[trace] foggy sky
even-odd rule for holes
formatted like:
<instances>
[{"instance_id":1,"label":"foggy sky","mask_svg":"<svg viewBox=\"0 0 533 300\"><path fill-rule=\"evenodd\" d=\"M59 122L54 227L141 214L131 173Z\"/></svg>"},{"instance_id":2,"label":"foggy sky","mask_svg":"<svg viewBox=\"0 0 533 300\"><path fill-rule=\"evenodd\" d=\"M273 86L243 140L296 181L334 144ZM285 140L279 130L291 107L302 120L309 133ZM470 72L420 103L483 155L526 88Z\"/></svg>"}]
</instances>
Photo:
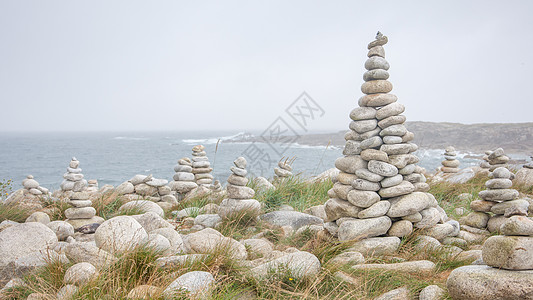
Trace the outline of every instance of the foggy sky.
<instances>
[{"instance_id":1,"label":"foggy sky","mask_svg":"<svg viewBox=\"0 0 533 300\"><path fill-rule=\"evenodd\" d=\"M357 106L368 44L379 30L390 38L385 48L394 92L405 106L408 120L470 123L531 122L533 109L531 94L533 58L532 15L533 1L380 1L37 1L19 1L0 1L0 131L88 131L155 130L262 130L272 123L304 90L325 110L324 116L314 121L307 129L311 131L343 130L348 127L350 110Z\"/></svg>"}]
</instances>

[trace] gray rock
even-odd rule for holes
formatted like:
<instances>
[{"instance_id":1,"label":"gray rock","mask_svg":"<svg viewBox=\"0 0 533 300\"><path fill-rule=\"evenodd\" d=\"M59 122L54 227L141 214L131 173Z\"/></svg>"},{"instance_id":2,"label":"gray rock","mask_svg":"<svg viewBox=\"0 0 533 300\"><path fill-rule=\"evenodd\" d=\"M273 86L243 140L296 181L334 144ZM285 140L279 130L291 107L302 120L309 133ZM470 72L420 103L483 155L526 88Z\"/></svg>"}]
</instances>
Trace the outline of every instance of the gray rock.
<instances>
[{"instance_id":1,"label":"gray rock","mask_svg":"<svg viewBox=\"0 0 533 300\"><path fill-rule=\"evenodd\" d=\"M391 227L387 233L390 236L399 237L403 237L409 235L413 232L413 223L407 220L399 220L401 221L394 222Z\"/></svg>"},{"instance_id":2,"label":"gray rock","mask_svg":"<svg viewBox=\"0 0 533 300\"><path fill-rule=\"evenodd\" d=\"M523 216L512 216L500 227L500 231L503 235L522 236L533 236L533 220L527 217Z\"/></svg>"},{"instance_id":3,"label":"gray rock","mask_svg":"<svg viewBox=\"0 0 533 300\"><path fill-rule=\"evenodd\" d=\"M252 199L255 195L255 191L249 187L243 186L228 185L226 188L228 193L228 197L232 199Z\"/></svg>"},{"instance_id":4,"label":"gray rock","mask_svg":"<svg viewBox=\"0 0 533 300\"><path fill-rule=\"evenodd\" d=\"M303 213L295 211L274 211L260 216L261 220L271 225L283 227L284 226L291 226L295 231L302 227L312 225L323 225L323 221L321 218Z\"/></svg>"},{"instance_id":5,"label":"gray rock","mask_svg":"<svg viewBox=\"0 0 533 300\"><path fill-rule=\"evenodd\" d=\"M91 243L82 243L76 242L74 243L70 243L66 246L65 250L65 254L69 260L75 263L88 262L97 267L100 268L108 266L113 263L118 259L108 252L104 250L100 249Z\"/></svg>"},{"instance_id":6,"label":"gray rock","mask_svg":"<svg viewBox=\"0 0 533 300\"><path fill-rule=\"evenodd\" d=\"M69 208L65 210L65 216L69 219L89 219L95 216L96 212L95 208L91 207L84 207L80 208L74 207L76 208Z\"/></svg>"},{"instance_id":7,"label":"gray rock","mask_svg":"<svg viewBox=\"0 0 533 300\"><path fill-rule=\"evenodd\" d=\"M0 232L0 268L5 266L19 258L30 255L44 253L49 249L55 248L58 242L58 238L54 232L44 224L37 222L29 222L10 226Z\"/></svg>"},{"instance_id":8,"label":"gray rock","mask_svg":"<svg viewBox=\"0 0 533 300\"><path fill-rule=\"evenodd\" d=\"M358 178L360 179L355 179L352 183L352 187L355 189L363 191L372 191L376 192L376 191L380 190L381 187L379 183L370 181L363 179ZM346 198L342 196L343 195L336 194L340 197L338 198Z\"/></svg>"},{"instance_id":9,"label":"gray rock","mask_svg":"<svg viewBox=\"0 0 533 300\"><path fill-rule=\"evenodd\" d=\"M145 230L148 233L161 228L169 228L173 229L175 227L157 214L153 212L148 212L140 215L132 215L131 217L141 225Z\"/></svg>"},{"instance_id":10,"label":"gray rock","mask_svg":"<svg viewBox=\"0 0 533 300\"><path fill-rule=\"evenodd\" d=\"M415 191L415 188L413 184L409 182L404 180L399 184L395 186L380 189L378 193L383 198L391 198L409 194Z\"/></svg>"},{"instance_id":11,"label":"gray rock","mask_svg":"<svg viewBox=\"0 0 533 300\"><path fill-rule=\"evenodd\" d=\"M433 207L428 208L421 211L420 212L422 216L422 220L416 223L415 226L417 228L429 228L434 226L439 222L441 217L440 213L437 209Z\"/></svg>"},{"instance_id":12,"label":"gray rock","mask_svg":"<svg viewBox=\"0 0 533 300\"><path fill-rule=\"evenodd\" d=\"M363 255L359 252L355 251L349 251L339 254L328 261L329 264L341 266L348 264L359 264L364 263L365 260Z\"/></svg>"},{"instance_id":13,"label":"gray rock","mask_svg":"<svg viewBox=\"0 0 533 300\"><path fill-rule=\"evenodd\" d=\"M220 248L220 247L228 249L228 255L236 259L246 259L248 255L245 247L235 240L224 236L216 230L210 228L206 228L197 232L186 235L182 237L186 251L189 254L195 253L204 254L208 254Z\"/></svg>"},{"instance_id":14,"label":"gray rock","mask_svg":"<svg viewBox=\"0 0 533 300\"><path fill-rule=\"evenodd\" d=\"M341 199L335 198L331 198L324 204L324 208L327 216L326 222L333 221L337 220L343 217L357 217L359 212L363 209L353 205L349 202Z\"/></svg>"},{"instance_id":15,"label":"gray rock","mask_svg":"<svg viewBox=\"0 0 533 300\"><path fill-rule=\"evenodd\" d=\"M390 177L384 178L380 183L382 188L386 188L391 187L398 185L403 182L403 177L401 174L397 174L397 175Z\"/></svg>"},{"instance_id":16,"label":"gray rock","mask_svg":"<svg viewBox=\"0 0 533 300\"><path fill-rule=\"evenodd\" d=\"M342 157L338 158L335 162L335 167L340 170L347 173L354 174L357 169L366 168L367 166L367 162L363 160L360 156L345 156L347 157Z\"/></svg>"},{"instance_id":17,"label":"gray rock","mask_svg":"<svg viewBox=\"0 0 533 300\"><path fill-rule=\"evenodd\" d=\"M392 255L396 252L400 245L401 240L397 237L374 237L370 238L364 239L353 244L354 245L347 250L359 252L366 256L375 256Z\"/></svg>"},{"instance_id":18,"label":"gray rock","mask_svg":"<svg viewBox=\"0 0 533 300\"><path fill-rule=\"evenodd\" d=\"M148 236L145 230L133 217L127 216L116 216L102 223L95 232L95 240L96 246L111 253L122 253L130 250L140 245L143 241Z\"/></svg>"},{"instance_id":19,"label":"gray rock","mask_svg":"<svg viewBox=\"0 0 533 300\"><path fill-rule=\"evenodd\" d=\"M362 120L354 121L350 122L349 127L352 131L353 130L358 133L364 133L373 130L377 127L377 120L375 119L371 119L369 120Z\"/></svg>"},{"instance_id":20,"label":"gray rock","mask_svg":"<svg viewBox=\"0 0 533 300\"><path fill-rule=\"evenodd\" d=\"M376 115L377 110L375 108L369 107L358 107L354 109L353 109L350 114L350 118L355 121L360 120L367 120L374 119Z\"/></svg>"},{"instance_id":21,"label":"gray rock","mask_svg":"<svg viewBox=\"0 0 533 300\"><path fill-rule=\"evenodd\" d=\"M526 270L533 269L533 237L511 236L493 236L488 238L483 245L483 261L489 266L510 270Z\"/></svg>"},{"instance_id":22,"label":"gray rock","mask_svg":"<svg viewBox=\"0 0 533 300\"><path fill-rule=\"evenodd\" d=\"M386 70L380 69L375 69L367 71L363 75L363 79L364 81L379 80L385 80L389 78L389 74Z\"/></svg>"},{"instance_id":23,"label":"gray rock","mask_svg":"<svg viewBox=\"0 0 533 300\"><path fill-rule=\"evenodd\" d=\"M364 107L380 107L397 101L397 96L392 94L376 94L372 95L366 95L361 97L358 101L359 106Z\"/></svg>"},{"instance_id":24,"label":"gray rock","mask_svg":"<svg viewBox=\"0 0 533 300\"><path fill-rule=\"evenodd\" d=\"M45 225L49 228L55 233L59 241L65 241L69 236L73 236L74 234L74 227L70 224L68 222L62 221L54 221L47 224Z\"/></svg>"},{"instance_id":25,"label":"gray rock","mask_svg":"<svg viewBox=\"0 0 533 300\"><path fill-rule=\"evenodd\" d=\"M527 212L528 211L529 203L527 200L523 199L519 199L517 200L506 201L504 202L498 203L493 206L492 205L491 211L492 213L502 215L500 214L505 214L505 213L507 209L515 207Z\"/></svg>"},{"instance_id":26,"label":"gray rock","mask_svg":"<svg viewBox=\"0 0 533 300\"><path fill-rule=\"evenodd\" d=\"M317 257L308 252L302 251L297 251L299 252L290 253L266 263L258 266L250 270L250 275L257 279L263 279L267 277L270 272L288 272L296 279L307 278L311 278L319 273L321 269L321 264Z\"/></svg>"},{"instance_id":27,"label":"gray rock","mask_svg":"<svg viewBox=\"0 0 533 300\"><path fill-rule=\"evenodd\" d=\"M147 212L153 212L162 217L164 216L164 212L162 208L155 203L151 201L145 200L139 200L135 201L131 201L124 204L119 208L119 212L138 211L146 213Z\"/></svg>"},{"instance_id":28,"label":"gray rock","mask_svg":"<svg viewBox=\"0 0 533 300\"><path fill-rule=\"evenodd\" d=\"M428 207L432 204L433 200L427 193L419 192L414 192L409 194L389 199L391 206L387 214L390 217L402 217L410 215L421 211Z\"/></svg>"},{"instance_id":29,"label":"gray rock","mask_svg":"<svg viewBox=\"0 0 533 300\"><path fill-rule=\"evenodd\" d=\"M383 141L381 137L377 136L372 136L361 141L360 145L359 143L359 148L362 150L368 150L366 149L376 148L382 145L383 143Z\"/></svg>"},{"instance_id":30,"label":"gray rock","mask_svg":"<svg viewBox=\"0 0 533 300\"><path fill-rule=\"evenodd\" d=\"M372 160L368 162L368 170L376 174L386 177L390 177L394 176L398 174L398 170L395 166L382 161Z\"/></svg>"},{"instance_id":31,"label":"gray rock","mask_svg":"<svg viewBox=\"0 0 533 300\"><path fill-rule=\"evenodd\" d=\"M443 289L436 285L429 285L420 291L419 298L419 300L439 300L443 299L446 293Z\"/></svg>"},{"instance_id":32,"label":"gray rock","mask_svg":"<svg viewBox=\"0 0 533 300\"><path fill-rule=\"evenodd\" d=\"M385 234L391 226L392 223L389 217L383 216L378 218L355 220L351 220L344 222L339 226L338 235L340 241L344 241L353 240L357 238L366 237L373 237Z\"/></svg>"},{"instance_id":33,"label":"gray rock","mask_svg":"<svg viewBox=\"0 0 533 300\"><path fill-rule=\"evenodd\" d=\"M74 265L67 269L64 276L64 281L66 284L79 285L83 285L87 283L98 275L96 268L91 264L87 262L82 262Z\"/></svg>"},{"instance_id":34,"label":"gray rock","mask_svg":"<svg viewBox=\"0 0 533 300\"><path fill-rule=\"evenodd\" d=\"M351 179L349 184L351 184L352 181L358 178L373 182L380 182L383 178L383 176L379 175L376 174L366 169L360 169L356 171L356 173L352 179ZM348 173L343 173L346 174Z\"/></svg>"},{"instance_id":35,"label":"gray rock","mask_svg":"<svg viewBox=\"0 0 533 300\"><path fill-rule=\"evenodd\" d=\"M382 120L389 117L399 115L405 111L405 106L397 102L395 102L384 106L377 111L376 116L377 120Z\"/></svg>"},{"instance_id":36,"label":"gray rock","mask_svg":"<svg viewBox=\"0 0 533 300\"><path fill-rule=\"evenodd\" d=\"M386 264L362 264L351 267L356 270L380 270L398 272L414 274L424 274L435 272L436 266L433 262L425 260L421 260L419 261L411 261L398 263Z\"/></svg>"},{"instance_id":37,"label":"gray rock","mask_svg":"<svg viewBox=\"0 0 533 300\"><path fill-rule=\"evenodd\" d=\"M219 207L218 213L222 219L225 219L233 217L238 217L244 214L251 215L259 215L261 212L261 204L257 200L253 199L246 199L242 200L232 199L224 199L221 203Z\"/></svg>"},{"instance_id":38,"label":"gray rock","mask_svg":"<svg viewBox=\"0 0 533 300\"><path fill-rule=\"evenodd\" d=\"M512 271L502 270L485 266L463 266L452 271L446 282L448 293L453 299L475 300L480 299L494 300L499 299L531 299L533 294L533 271Z\"/></svg>"},{"instance_id":39,"label":"gray rock","mask_svg":"<svg viewBox=\"0 0 533 300\"><path fill-rule=\"evenodd\" d=\"M195 218L194 223L196 225L201 225L204 227L215 228L222 220L222 218L217 214L202 214L204 215L199 215Z\"/></svg>"},{"instance_id":40,"label":"gray rock","mask_svg":"<svg viewBox=\"0 0 533 300\"><path fill-rule=\"evenodd\" d=\"M194 271L183 274L179 277L170 284L163 292L163 299L175 299L175 297L179 296L182 291L186 291L192 296L196 298L206 298L210 296L215 286L215 281L214 277L210 273L202 271Z\"/></svg>"},{"instance_id":41,"label":"gray rock","mask_svg":"<svg viewBox=\"0 0 533 300\"><path fill-rule=\"evenodd\" d=\"M483 200L492 201L507 201L516 199L520 196L519 195L518 191L513 189L498 189L494 190L485 190L478 193L479 197L483 199Z\"/></svg>"},{"instance_id":42,"label":"gray rock","mask_svg":"<svg viewBox=\"0 0 533 300\"><path fill-rule=\"evenodd\" d=\"M365 63L365 68L368 70L380 69L384 70L388 70L390 66L388 62L383 58L378 56L371 56Z\"/></svg>"},{"instance_id":43,"label":"gray rock","mask_svg":"<svg viewBox=\"0 0 533 300\"><path fill-rule=\"evenodd\" d=\"M402 287L395 289L385 293L374 299L375 300L409 300L413 298L410 295L409 290L405 287Z\"/></svg>"},{"instance_id":44,"label":"gray rock","mask_svg":"<svg viewBox=\"0 0 533 300\"><path fill-rule=\"evenodd\" d=\"M378 201L369 207L359 212L358 216L360 219L373 218L383 216L385 215L390 207L390 202L386 201Z\"/></svg>"}]
</instances>

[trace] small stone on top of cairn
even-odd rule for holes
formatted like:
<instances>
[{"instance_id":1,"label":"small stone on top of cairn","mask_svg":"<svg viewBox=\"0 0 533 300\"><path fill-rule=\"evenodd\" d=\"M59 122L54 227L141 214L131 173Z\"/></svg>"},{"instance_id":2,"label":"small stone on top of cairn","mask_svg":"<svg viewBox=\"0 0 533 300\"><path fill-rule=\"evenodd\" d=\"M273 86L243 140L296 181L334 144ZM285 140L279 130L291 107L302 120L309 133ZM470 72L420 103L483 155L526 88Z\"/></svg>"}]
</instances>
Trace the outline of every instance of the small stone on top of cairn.
<instances>
[{"instance_id":1,"label":"small stone on top of cairn","mask_svg":"<svg viewBox=\"0 0 533 300\"><path fill-rule=\"evenodd\" d=\"M508 163L510 159L509 157L505 155L504 150L501 148L497 148L497 149L492 151L487 155L487 159L490 165L490 169L489 169L492 173L496 168L501 167L507 168L508 166L507 162Z\"/></svg>"},{"instance_id":2,"label":"small stone on top of cairn","mask_svg":"<svg viewBox=\"0 0 533 300\"><path fill-rule=\"evenodd\" d=\"M460 163L456 158L457 154L454 147L450 146L447 146L449 147L446 147L444 155L445 159L442 163L441 171L444 173L456 173L460 171L459 167Z\"/></svg>"}]
</instances>

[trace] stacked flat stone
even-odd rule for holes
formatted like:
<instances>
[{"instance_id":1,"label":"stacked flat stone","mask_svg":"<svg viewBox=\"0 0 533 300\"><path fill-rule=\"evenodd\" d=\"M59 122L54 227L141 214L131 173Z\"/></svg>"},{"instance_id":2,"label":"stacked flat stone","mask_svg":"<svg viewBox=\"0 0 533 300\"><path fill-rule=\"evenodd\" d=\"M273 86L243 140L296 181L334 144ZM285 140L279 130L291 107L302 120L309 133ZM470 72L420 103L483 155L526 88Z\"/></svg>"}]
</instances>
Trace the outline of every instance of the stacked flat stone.
<instances>
[{"instance_id":1,"label":"stacked flat stone","mask_svg":"<svg viewBox=\"0 0 533 300\"><path fill-rule=\"evenodd\" d=\"M292 168L289 162L285 160L286 161L279 161L278 164L278 168L277 166L274 170L275 174L278 178L285 178L293 176L292 172Z\"/></svg>"},{"instance_id":2,"label":"stacked flat stone","mask_svg":"<svg viewBox=\"0 0 533 300\"><path fill-rule=\"evenodd\" d=\"M192 148L192 156L193 154L192 163L192 168L193 168L192 172L195 176L195 182L199 185L208 187L213 183L213 177L210 173L214 170L210 167L210 163L206 154L204 145L197 145Z\"/></svg>"},{"instance_id":3,"label":"stacked flat stone","mask_svg":"<svg viewBox=\"0 0 533 300\"><path fill-rule=\"evenodd\" d=\"M66 173L63 175L64 179L60 186L62 191L68 191L79 192L83 191L87 188L88 184L87 180L83 179L85 175L81 174L82 170L79 166L79 161L74 157L73 156Z\"/></svg>"},{"instance_id":4,"label":"stacked flat stone","mask_svg":"<svg viewBox=\"0 0 533 300\"><path fill-rule=\"evenodd\" d=\"M490 164L488 158L488 156L493 152L491 151L485 151L485 155L482 158L482 160L480 164L480 167L484 170L488 171L490 168Z\"/></svg>"},{"instance_id":5,"label":"stacked flat stone","mask_svg":"<svg viewBox=\"0 0 533 300\"><path fill-rule=\"evenodd\" d=\"M69 198L69 203L72 207L65 210L66 221L72 225L75 230L85 225L96 223L100 224L104 221L103 218L96 216L96 210L92 206L92 202L90 199L90 194L86 191L81 192L72 192Z\"/></svg>"},{"instance_id":6,"label":"stacked flat stone","mask_svg":"<svg viewBox=\"0 0 533 300\"><path fill-rule=\"evenodd\" d=\"M492 173L496 168L501 167L507 168L509 164L507 164L510 159L509 157L505 155L503 148L499 148L491 152L487 155L487 160L490 165L489 169Z\"/></svg>"},{"instance_id":7,"label":"stacked flat stone","mask_svg":"<svg viewBox=\"0 0 533 300\"><path fill-rule=\"evenodd\" d=\"M129 180L119 185L114 191L124 198L130 201L145 199L148 200L153 201L164 209L169 209L173 205L178 204L177 198L172 193L171 187L167 185L168 181L164 179L159 179L155 178L151 175L136 175Z\"/></svg>"},{"instance_id":8,"label":"stacked flat stone","mask_svg":"<svg viewBox=\"0 0 533 300\"><path fill-rule=\"evenodd\" d=\"M185 157L178 160L178 164L174 168L175 173L173 177L173 181L169 183L171 190L177 192L181 199L186 193L187 193L194 189L198 187L197 183L195 181L195 175L191 172L193 171L192 162L189 157Z\"/></svg>"},{"instance_id":9,"label":"stacked flat stone","mask_svg":"<svg viewBox=\"0 0 533 300\"><path fill-rule=\"evenodd\" d=\"M445 160L440 163L442 164L441 171L444 173L456 173L460 171L459 167L460 163L456 158L457 154L454 147L450 146L447 146L445 150L444 156Z\"/></svg>"},{"instance_id":10,"label":"stacked flat stone","mask_svg":"<svg viewBox=\"0 0 533 300\"><path fill-rule=\"evenodd\" d=\"M24 193L25 195L30 194L36 196L48 195L49 194L49 190L45 188L40 186L38 182L36 181L32 175L28 175L27 178L22 181L22 185L24 189Z\"/></svg>"},{"instance_id":11,"label":"stacked flat stone","mask_svg":"<svg viewBox=\"0 0 533 300\"><path fill-rule=\"evenodd\" d=\"M246 169L247 163L246 158L240 157L234 161L234 166L231 167L232 174L228 177L226 189L228 198L223 200L220 205L219 211L218 213L222 219L238 214L243 211L254 213L259 213L261 208L260 204L257 200L253 199L255 192L252 188L247 187L248 180L245 176L248 174Z\"/></svg>"},{"instance_id":12,"label":"stacked flat stone","mask_svg":"<svg viewBox=\"0 0 533 300\"><path fill-rule=\"evenodd\" d=\"M412 142L414 134L408 131L404 124L406 117L402 114L405 109L403 105L397 102L397 96L388 93L392 90L392 85L388 80L389 63L385 59L385 52L383 47L387 42L387 38L379 33L375 40L368 45L368 59L365 64L367 71L363 76L364 82L361 89L365 95L359 99L359 106L350 113L350 130L345 136L346 144L343 152L344 156L335 161L335 165L340 172L332 189L328 192L329 200L325 203L326 219L328 231L342 240L349 240L362 237L373 237L385 235L400 237L410 234L414 228L431 228L446 221L447 217L443 209L439 207L434 196L426 192L429 188L424 175L424 170L415 164L420 160L412 153L419 148ZM448 224L447 230L453 231L452 225Z\"/></svg>"}]
</instances>

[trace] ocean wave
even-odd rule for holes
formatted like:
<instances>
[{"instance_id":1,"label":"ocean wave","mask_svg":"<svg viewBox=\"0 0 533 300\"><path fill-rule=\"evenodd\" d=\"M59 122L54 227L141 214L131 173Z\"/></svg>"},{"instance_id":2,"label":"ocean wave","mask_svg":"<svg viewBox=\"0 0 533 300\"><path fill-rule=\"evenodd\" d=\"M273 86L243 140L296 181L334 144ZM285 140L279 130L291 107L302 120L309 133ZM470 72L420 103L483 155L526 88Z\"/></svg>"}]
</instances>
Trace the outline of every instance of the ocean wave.
<instances>
[{"instance_id":1,"label":"ocean wave","mask_svg":"<svg viewBox=\"0 0 533 300\"><path fill-rule=\"evenodd\" d=\"M115 140L127 140L140 141L149 140L149 138L139 137L128 137L119 136L112 138Z\"/></svg>"},{"instance_id":2,"label":"ocean wave","mask_svg":"<svg viewBox=\"0 0 533 300\"><path fill-rule=\"evenodd\" d=\"M253 135L249 133L243 132L239 132L239 133L229 136L219 137L215 138L195 139L183 139L182 142L188 144L216 144L219 140L222 141L233 140L241 138L253 138Z\"/></svg>"}]
</instances>

